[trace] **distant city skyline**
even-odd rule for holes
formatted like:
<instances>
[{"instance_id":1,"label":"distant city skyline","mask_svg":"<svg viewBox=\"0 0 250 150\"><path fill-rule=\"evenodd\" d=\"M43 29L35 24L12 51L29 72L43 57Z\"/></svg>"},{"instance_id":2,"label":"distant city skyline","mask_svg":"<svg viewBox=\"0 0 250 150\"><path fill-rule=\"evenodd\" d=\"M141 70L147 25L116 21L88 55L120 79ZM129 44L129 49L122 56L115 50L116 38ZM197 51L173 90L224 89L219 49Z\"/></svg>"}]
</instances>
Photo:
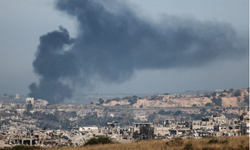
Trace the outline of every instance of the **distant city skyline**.
<instances>
[{"instance_id":1,"label":"distant city skyline","mask_svg":"<svg viewBox=\"0 0 250 150\"><path fill-rule=\"evenodd\" d=\"M75 17L67 15L61 11L55 9L54 1L48 0L41 1L37 0L25 0L21 2L17 2L12 0L0 1L0 38L1 42L0 47L0 67L1 71L0 76L0 95L5 93L25 95L30 92L28 86L33 82L39 83L39 76L34 73L32 63L35 59L35 55L39 43L39 37L57 29L61 26L68 30L70 36L74 38L78 37L78 24ZM74 88L76 93L162 93L181 92L189 90L204 90L227 89L232 88L236 89L249 87L249 57L247 53L226 59L218 59L202 65L196 65L187 67L184 65L180 67L168 67L164 68L158 67L135 67L129 79L119 82L108 82L109 78L102 82L96 82L95 78L92 85L83 88L79 86ZM224 25L225 24L234 31L237 36L239 41L249 40L249 2L246 0L237 1L233 0L214 0L210 1L200 0L181 1L159 0L155 1L135 0L131 1L117 1L122 3L135 11L137 16L144 19L153 24L167 17L177 17L184 20L193 21L198 24L207 24L212 23ZM224 49L225 58L232 53Z\"/></svg>"}]
</instances>

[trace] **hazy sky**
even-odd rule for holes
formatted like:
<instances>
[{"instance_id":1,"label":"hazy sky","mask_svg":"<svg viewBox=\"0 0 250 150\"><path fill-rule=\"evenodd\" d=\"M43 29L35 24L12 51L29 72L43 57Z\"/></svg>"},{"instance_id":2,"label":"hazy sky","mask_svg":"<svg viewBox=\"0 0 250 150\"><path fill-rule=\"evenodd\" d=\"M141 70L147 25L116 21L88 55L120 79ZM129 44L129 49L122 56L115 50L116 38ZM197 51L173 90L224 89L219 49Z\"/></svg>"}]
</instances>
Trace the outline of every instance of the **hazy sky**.
<instances>
[{"instance_id":1,"label":"hazy sky","mask_svg":"<svg viewBox=\"0 0 250 150\"><path fill-rule=\"evenodd\" d=\"M33 82L38 82L38 78L33 69L32 64L35 58L35 53L39 44L39 37L51 31L58 30L58 26L62 26L68 30L71 37L75 37L78 34L77 21L64 13L56 10L52 0L25 0L21 1L11 0L1 0L0 3L0 68L0 93L16 94L17 93L26 95L29 91L28 86ZM179 92L189 90L211 90L229 88L243 88L248 87L249 81L249 75L248 56L244 56L236 59L228 59L221 61L216 61L205 64L201 66L173 68L164 69L164 68L153 69L149 68L143 69L136 69L131 78L118 84L116 83L99 82L89 87L83 89L77 88L77 92L90 93L152 93ZM235 30L237 34L243 38L248 38L249 20L249 4L248 0L192 0L186 1L174 0L129 0L127 5L136 11L138 16L152 22L159 22L165 16L172 16L185 19L196 20L203 22L209 21L229 24Z\"/></svg>"}]
</instances>

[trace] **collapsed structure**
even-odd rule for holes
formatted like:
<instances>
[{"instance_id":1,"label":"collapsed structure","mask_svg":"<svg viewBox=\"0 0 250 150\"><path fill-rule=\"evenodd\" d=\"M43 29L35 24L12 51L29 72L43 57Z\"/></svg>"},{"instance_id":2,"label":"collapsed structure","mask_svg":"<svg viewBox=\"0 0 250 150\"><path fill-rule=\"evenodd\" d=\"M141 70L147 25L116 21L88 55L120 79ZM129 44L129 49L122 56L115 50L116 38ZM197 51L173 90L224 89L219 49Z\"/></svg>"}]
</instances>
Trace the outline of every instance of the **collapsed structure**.
<instances>
[{"instance_id":1,"label":"collapsed structure","mask_svg":"<svg viewBox=\"0 0 250 150\"><path fill-rule=\"evenodd\" d=\"M88 127L77 127L79 126L72 127L67 130L51 130L45 129L36 131L32 131L21 129L17 130L13 130L10 126L4 125L1 126L1 131L2 139L0 145L2 147L10 147L14 145L22 144L27 145L34 145L43 147L62 146L67 146L72 145L76 146L83 145L85 141L89 139L94 137L98 137L102 136L111 138L112 140L120 142L129 141L140 139L164 139L178 137L189 137L200 138L206 136L216 137L227 136L232 136L249 135L249 114L244 113L237 118L232 119L228 119L223 115L216 115L204 117L200 120L184 121L180 121L173 119L169 119L165 120L162 124L155 124L148 122L133 123L133 126L129 126L121 127L118 122L107 122L105 127L90 126Z\"/></svg>"}]
</instances>

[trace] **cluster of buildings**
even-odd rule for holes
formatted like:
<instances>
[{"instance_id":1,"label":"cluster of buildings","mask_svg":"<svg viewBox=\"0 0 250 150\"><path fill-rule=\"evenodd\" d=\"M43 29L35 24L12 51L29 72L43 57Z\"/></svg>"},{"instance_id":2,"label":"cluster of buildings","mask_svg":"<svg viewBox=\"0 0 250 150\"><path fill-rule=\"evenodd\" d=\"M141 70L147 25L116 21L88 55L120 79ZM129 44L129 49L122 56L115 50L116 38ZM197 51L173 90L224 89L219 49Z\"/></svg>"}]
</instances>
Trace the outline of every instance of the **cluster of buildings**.
<instances>
[{"instance_id":1,"label":"cluster of buildings","mask_svg":"<svg viewBox=\"0 0 250 150\"><path fill-rule=\"evenodd\" d=\"M108 137L115 141L120 142L127 142L139 139L170 139L176 137L189 137L200 138L206 136L218 137L225 136L232 136L249 135L249 114L245 113L234 119L228 119L223 115L217 115L209 116L205 117L200 120L186 121L180 121L173 119L169 119L165 120L162 124L156 124L148 122L141 122L133 123L133 126L122 126L117 122L107 122L106 126L102 127L92 126L80 127L76 126L68 128L68 130L52 130L46 129L28 130L25 128L17 124L15 128L9 126L3 125L1 126L0 135L0 147L10 147L14 145L22 144L27 145L34 145L43 147L64 146L79 146L84 144L90 138L103 136Z\"/></svg>"},{"instance_id":2,"label":"cluster of buildings","mask_svg":"<svg viewBox=\"0 0 250 150\"><path fill-rule=\"evenodd\" d=\"M155 130L155 134L159 136L159 137L162 136L162 133L171 137L176 136L185 137L189 136L193 137L197 137L210 136L215 137L228 136L232 136L249 135L249 114L243 113L245 114L240 115L239 118L228 119L223 115L216 115L204 117L200 120L195 120L187 122L177 122L174 120L166 120L162 126L160 127L156 127Z\"/></svg>"},{"instance_id":3,"label":"cluster of buildings","mask_svg":"<svg viewBox=\"0 0 250 150\"><path fill-rule=\"evenodd\" d=\"M206 111L211 114L218 114L204 117L199 120L182 120L181 117L174 117L170 115L162 115L157 113L163 108L141 109L130 109L119 107L121 109L115 109L115 107L107 107L99 106L94 104L90 105L72 105L68 104L48 105L48 101L44 100L31 98L26 98L24 104L14 103L0 103L0 148L5 147L10 147L21 144L28 145L34 145L43 147L64 146L79 146L84 144L89 139L95 137L108 137L117 142L128 142L140 139L169 139L177 137L189 137L200 138L206 136L218 137L225 136L234 136L249 135L249 112L249 107L236 108L232 107L215 109L217 113L212 109L207 108ZM64 113L71 114L75 114L64 119L70 121L70 127L64 129L60 127L56 129L48 128L44 128L38 123L42 121L33 116L44 114L54 117L59 117L55 114L63 114L62 117L66 117ZM105 126L81 126L77 123L87 116L95 116L99 119L104 118L109 118L109 120L116 120L111 122L107 122ZM200 113L200 108L196 107L192 108L183 108L182 110L187 115ZM123 120L124 113L135 123L126 126L117 121L117 117L121 121ZM149 116L154 113L158 115L157 119L163 121L156 123L150 122ZM231 117L229 120L226 114L231 114L235 116L242 114L237 117ZM29 106L33 106L31 110L27 110ZM57 122L56 126L61 125L61 122ZM27 115L27 111L31 114L33 115Z\"/></svg>"},{"instance_id":4,"label":"cluster of buildings","mask_svg":"<svg viewBox=\"0 0 250 150\"><path fill-rule=\"evenodd\" d=\"M30 97L32 98L26 98L25 103L28 104L32 104L32 105L37 107L46 106L48 105L48 101L40 99L34 100L34 98Z\"/></svg>"}]
</instances>

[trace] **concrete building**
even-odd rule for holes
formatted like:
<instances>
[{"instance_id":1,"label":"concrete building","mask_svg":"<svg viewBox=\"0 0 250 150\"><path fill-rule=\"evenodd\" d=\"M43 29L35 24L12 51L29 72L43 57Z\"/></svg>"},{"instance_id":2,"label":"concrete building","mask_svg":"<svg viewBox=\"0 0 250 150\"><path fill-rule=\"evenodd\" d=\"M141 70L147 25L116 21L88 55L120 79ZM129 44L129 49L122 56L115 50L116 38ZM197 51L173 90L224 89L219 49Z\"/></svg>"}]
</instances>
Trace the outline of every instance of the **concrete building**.
<instances>
[{"instance_id":1,"label":"concrete building","mask_svg":"<svg viewBox=\"0 0 250 150\"><path fill-rule=\"evenodd\" d=\"M31 98L26 98L25 102L27 103L25 104L30 104L34 105L34 98L30 97Z\"/></svg>"}]
</instances>

